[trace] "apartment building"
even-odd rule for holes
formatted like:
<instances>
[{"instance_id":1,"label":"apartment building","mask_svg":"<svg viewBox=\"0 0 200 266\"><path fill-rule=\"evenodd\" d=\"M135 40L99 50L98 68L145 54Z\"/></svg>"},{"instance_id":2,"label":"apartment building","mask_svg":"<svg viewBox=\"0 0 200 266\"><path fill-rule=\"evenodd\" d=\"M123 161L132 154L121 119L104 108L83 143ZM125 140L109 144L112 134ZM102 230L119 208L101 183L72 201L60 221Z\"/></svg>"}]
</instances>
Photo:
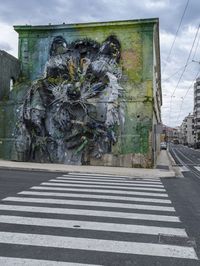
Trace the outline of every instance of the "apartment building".
<instances>
[{"instance_id":1,"label":"apartment building","mask_svg":"<svg viewBox=\"0 0 200 266\"><path fill-rule=\"evenodd\" d=\"M193 114L189 114L189 115L185 117L180 127L180 138L179 142L184 145L193 146L194 146L195 142L194 125L194 116Z\"/></svg>"},{"instance_id":2,"label":"apartment building","mask_svg":"<svg viewBox=\"0 0 200 266\"><path fill-rule=\"evenodd\" d=\"M196 148L200 147L200 78L199 76L196 80L196 82L194 84L194 134L195 146Z\"/></svg>"}]
</instances>

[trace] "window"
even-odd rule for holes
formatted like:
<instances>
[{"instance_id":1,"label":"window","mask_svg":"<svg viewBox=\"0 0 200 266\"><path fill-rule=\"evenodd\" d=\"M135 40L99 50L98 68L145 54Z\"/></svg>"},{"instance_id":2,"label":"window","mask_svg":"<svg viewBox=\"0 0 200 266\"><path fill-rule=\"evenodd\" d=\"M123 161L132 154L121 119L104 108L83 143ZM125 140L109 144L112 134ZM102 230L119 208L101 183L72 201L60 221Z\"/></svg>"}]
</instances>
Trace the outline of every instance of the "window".
<instances>
[{"instance_id":1,"label":"window","mask_svg":"<svg viewBox=\"0 0 200 266\"><path fill-rule=\"evenodd\" d=\"M10 91L14 90L13 89L14 84L15 82L14 78L11 78L10 81Z\"/></svg>"}]
</instances>

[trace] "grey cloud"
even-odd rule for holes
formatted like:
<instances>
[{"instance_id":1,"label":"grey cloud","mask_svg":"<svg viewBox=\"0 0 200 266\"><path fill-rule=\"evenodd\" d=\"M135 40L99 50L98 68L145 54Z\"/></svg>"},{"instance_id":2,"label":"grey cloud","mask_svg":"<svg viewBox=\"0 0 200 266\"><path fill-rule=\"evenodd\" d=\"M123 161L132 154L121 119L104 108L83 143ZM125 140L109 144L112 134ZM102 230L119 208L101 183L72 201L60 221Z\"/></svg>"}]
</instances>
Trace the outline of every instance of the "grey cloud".
<instances>
[{"instance_id":1,"label":"grey cloud","mask_svg":"<svg viewBox=\"0 0 200 266\"><path fill-rule=\"evenodd\" d=\"M12 50L12 48L9 43L5 42L0 42L0 50L4 50L8 52Z\"/></svg>"},{"instance_id":2,"label":"grey cloud","mask_svg":"<svg viewBox=\"0 0 200 266\"><path fill-rule=\"evenodd\" d=\"M154 17L159 17L162 29L174 33L176 30L186 3L185 1L179 0L176 1L172 0L166 0L162 1L150 0L148 2L145 0L112 0L108 1L102 0L72 0L31 0L27 1L19 0L8 0L1 4L0 17L0 21L12 24L41 24L56 23L56 24L64 22L69 23L79 22L96 21L121 20L128 19L134 19ZM191 0L184 20L185 23L195 23L199 16L198 11L199 2L195 0ZM162 8L162 5L156 5L152 8L151 3L166 3L167 5ZM145 3L149 3L149 7L145 5Z\"/></svg>"},{"instance_id":3,"label":"grey cloud","mask_svg":"<svg viewBox=\"0 0 200 266\"><path fill-rule=\"evenodd\" d=\"M20 23L18 24L29 23L35 23L39 22L40 23L44 22L47 16L51 14L55 16L57 0L47 0L49 1L41 0L29 0L31 1L16 0L15 1L9 0L5 1L7 2L1 3L0 18L1 21L4 22L11 24Z\"/></svg>"}]
</instances>

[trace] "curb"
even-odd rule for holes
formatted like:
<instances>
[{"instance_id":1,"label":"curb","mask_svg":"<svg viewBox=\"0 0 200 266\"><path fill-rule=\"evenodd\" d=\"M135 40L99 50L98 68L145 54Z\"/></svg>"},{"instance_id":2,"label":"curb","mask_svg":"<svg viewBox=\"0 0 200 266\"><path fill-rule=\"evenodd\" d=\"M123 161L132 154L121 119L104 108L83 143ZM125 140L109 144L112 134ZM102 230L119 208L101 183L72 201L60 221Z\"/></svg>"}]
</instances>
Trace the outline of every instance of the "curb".
<instances>
[{"instance_id":1,"label":"curb","mask_svg":"<svg viewBox=\"0 0 200 266\"><path fill-rule=\"evenodd\" d=\"M24 171L31 172L29 171L38 172L44 172L59 173L63 173L68 174L69 172L69 171L64 171L56 169L55 170L47 169L35 168L27 167L29 168L23 167L18 167L4 166L0 166L0 170L4 170L19 171ZM78 170L77 173L80 173ZM70 173L71 172L73 171L70 171Z\"/></svg>"},{"instance_id":2,"label":"curb","mask_svg":"<svg viewBox=\"0 0 200 266\"><path fill-rule=\"evenodd\" d=\"M165 178L174 177L174 172L170 169L169 171L165 171L159 170L156 172L150 172L147 174L146 169L140 169L145 171L143 172L138 172L136 171L134 174L134 168L129 168L132 169L132 173L125 172L119 171L119 173L116 166L116 170L112 172L109 168L108 166L108 169L89 169L91 170L84 169L82 170L77 167L77 170L76 168L72 169L73 168L67 169L63 169L63 166L61 169L54 167L56 168L50 167L40 167L34 166L36 167L30 166L12 165L0 163L0 169L6 170L17 171L24 171L31 172L29 171L38 172L43 172L58 173L62 173L66 174L70 172L82 174L93 174L106 175L121 176L125 176L128 178L152 178L153 175L156 178ZM156 169L151 169L154 170Z\"/></svg>"}]
</instances>

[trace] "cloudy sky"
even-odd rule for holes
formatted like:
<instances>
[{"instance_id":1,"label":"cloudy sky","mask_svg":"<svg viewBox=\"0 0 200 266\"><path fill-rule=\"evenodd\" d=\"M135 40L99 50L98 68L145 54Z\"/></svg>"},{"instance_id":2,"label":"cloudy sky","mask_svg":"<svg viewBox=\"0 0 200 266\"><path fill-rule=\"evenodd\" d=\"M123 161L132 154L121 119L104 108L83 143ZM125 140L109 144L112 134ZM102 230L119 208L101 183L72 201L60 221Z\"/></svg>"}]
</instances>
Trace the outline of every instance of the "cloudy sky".
<instances>
[{"instance_id":1,"label":"cloudy sky","mask_svg":"<svg viewBox=\"0 0 200 266\"><path fill-rule=\"evenodd\" d=\"M162 117L163 123L172 126L176 126L180 124L185 116L193 111L193 86L195 78L200 74L200 38L200 31L199 27L200 19L200 0L109 0L7 0L0 3L0 49L5 50L13 55L17 57L18 43L18 35L13 29L13 25L19 25L30 24L34 25L47 24L56 24L80 22L89 22L133 19L150 18L159 17L160 21L160 36L161 54L162 76L162 86L163 96Z\"/></svg>"}]
</instances>

